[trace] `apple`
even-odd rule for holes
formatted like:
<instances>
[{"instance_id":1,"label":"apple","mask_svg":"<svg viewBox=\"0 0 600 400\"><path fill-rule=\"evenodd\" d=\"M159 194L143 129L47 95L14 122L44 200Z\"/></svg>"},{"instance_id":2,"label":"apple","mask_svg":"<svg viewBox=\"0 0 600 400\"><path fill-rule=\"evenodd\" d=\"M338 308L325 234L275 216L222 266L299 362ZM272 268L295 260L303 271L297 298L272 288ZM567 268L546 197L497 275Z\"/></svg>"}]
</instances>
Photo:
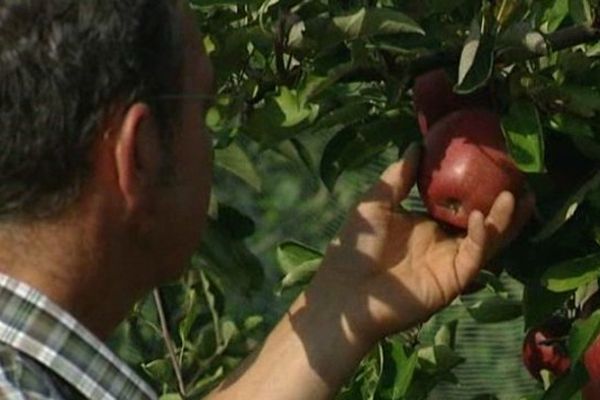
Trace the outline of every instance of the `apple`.
<instances>
[{"instance_id":1,"label":"apple","mask_svg":"<svg viewBox=\"0 0 600 400\"><path fill-rule=\"evenodd\" d=\"M591 381L596 382L600 382L600 336L595 339L595 341L588 348L584 354L584 363L588 372Z\"/></svg>"},{"instance_id":2,"label":"apple","mask_svg":"<svg viewBox=\"0 0 600 400\"><path fill-rule=\"evenodd\" d=\"M422 134L425 135L431 128L438 121L446 115L452 112L463 108L480 107L490 107L491 103L489 93L486 89L467 95L459 95L453 91L453 84L444 68L433 70L421 75L417 76L413 85L413 99L419 125Z\"/></svg>"},{"instance_id":3,"label":"apple","mask_svg":"<svg viewBox=\"0 0 600 400\"><path fill-rule=\"evenodd\" d=\"M484 109L463 109L452 113L439 120L425 137L425 145L417 180L419 191L429 213L433 218L459 228L466 229L471 211L478 210L487 215L496 198L501 192L506 190L518 195L524 184L525 178L508 155L505 145L499 116L492 112Z\"/></svg>"},{"instance_id":4,"label":"apple","mask_svg":"<svg viewBox=\"0 0 600 400\"><path fill-rule=\"evenodd\" d=\"M582 399L585 400L600 400L600 381L592 381L590 380L582 390Z\"/></svg>"},{"instance_id":5,"label":"apple","mask_svg":"<svg viewBox=\"0 0 600 400\"><path fill-rule=\"evenodd\" d=\"M568 320L562 318L554 317L542 324L529 330L524 340L522 350L522 359L524 364L531 375L538 380L542 380L540 372L543 370L549 370L554 376L558 377L566 373L569 369L571 365L571 361L568 355L565 342L570 330L570 324Z\"/></svg>"}]
</instances>

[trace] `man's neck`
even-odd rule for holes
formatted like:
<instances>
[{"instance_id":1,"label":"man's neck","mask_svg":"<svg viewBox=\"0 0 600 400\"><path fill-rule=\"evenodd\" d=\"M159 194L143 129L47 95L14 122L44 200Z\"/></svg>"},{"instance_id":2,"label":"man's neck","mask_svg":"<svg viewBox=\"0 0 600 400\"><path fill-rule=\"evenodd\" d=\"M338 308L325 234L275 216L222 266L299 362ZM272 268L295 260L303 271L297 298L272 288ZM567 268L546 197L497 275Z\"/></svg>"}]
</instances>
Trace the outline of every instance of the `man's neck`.
<instances>
[{"instance_id":1,"label":"man's neck","mask_svg":"<svg viewBox=\"0 0 600 400\"><path fill-rule=\"evenodd\" d=\"M125 316L140 293L132 293L132 289L124 285L132 281L123 275L127 273L119 263L119 252L104 240L98 240L101 229L95 221L66 221L57 222L46 222L0 228L0 271L35 288L72 315L97 336L101 339L105 340Z\"/></svg>"}]
</instances>

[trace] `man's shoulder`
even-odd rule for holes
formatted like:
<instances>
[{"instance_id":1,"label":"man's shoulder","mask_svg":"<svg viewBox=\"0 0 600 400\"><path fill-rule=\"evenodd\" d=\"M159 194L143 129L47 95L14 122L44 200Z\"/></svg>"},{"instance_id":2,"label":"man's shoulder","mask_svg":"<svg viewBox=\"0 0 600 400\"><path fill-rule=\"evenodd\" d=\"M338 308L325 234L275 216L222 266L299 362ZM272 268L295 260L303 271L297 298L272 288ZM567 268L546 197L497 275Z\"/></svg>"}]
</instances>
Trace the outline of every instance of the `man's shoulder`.
<instances>
[{"instance_id":1,"label":"man's shoulder","mask_svg":"<svg viewBox=\"0 0 600 400\"><path fill-rule=\"evenodd\" d=\"M52 371L27 355L4 343L0 343L0 398L4 400L73 399L81 398L79 394L74 391L58 376Z\"/></svg>"}]
</instances>

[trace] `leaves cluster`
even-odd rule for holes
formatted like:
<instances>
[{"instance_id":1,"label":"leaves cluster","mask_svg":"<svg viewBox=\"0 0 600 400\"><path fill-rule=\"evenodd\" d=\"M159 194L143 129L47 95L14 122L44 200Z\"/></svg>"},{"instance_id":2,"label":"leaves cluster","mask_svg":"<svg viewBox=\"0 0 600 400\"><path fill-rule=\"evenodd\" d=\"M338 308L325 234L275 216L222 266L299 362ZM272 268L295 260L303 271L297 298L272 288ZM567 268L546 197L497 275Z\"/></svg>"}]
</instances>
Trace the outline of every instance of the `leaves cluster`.
<instances>
[{"instance_id":1,"label":"leaves cluster","mask_svg":"<svg viewBox=\"0 0 600 400\"><path fill-rule=\"evenodd\" d=\"M420 137L411 99L411 85L415 76L431 68L447 68L458 93L469 93L485 86L491 89L511 156L528 177L537 198L537 215L521 237L495 261L526 287L521 301L510 298L497 277L485 273L479 278L491 296L462 301L467 313L480 323L493 323L523 317L527 328L557 313L573 313L582 297L600 278L600 44L589 41L589 33L597 24L597 0L189 0L204 36L204 44L217 72L217 96L206 122L214 133L215 163L219 173L234 177L260 194L267 178L257 166L262 156L273 153L303 167L304 174L317 178L328 191L334 191L342 174L358 170L385 151L400 151ZM276 250L280 269L276 274L247 247L256 230L253 221L214 196L208 232L188 274L180 282L162 290L169 324L185 386L181 388L164 345L165 336L151 299L141 303L113 340L115 348L133 365L141 366L164 396L203 396L260 342L281 311L318 268L321 251L286 240ZM464 360L453 350L456 322L442 327L431 344L420 341L418 329L381 342L340 394L340 399L424 399L439 382L457 382L452 370ZM576 361L597 331L597 318L574 325L570 349ZM575 394L587 378L575 367L571 375L548 389L544 400Z\"/></svg>"}]
</instances>

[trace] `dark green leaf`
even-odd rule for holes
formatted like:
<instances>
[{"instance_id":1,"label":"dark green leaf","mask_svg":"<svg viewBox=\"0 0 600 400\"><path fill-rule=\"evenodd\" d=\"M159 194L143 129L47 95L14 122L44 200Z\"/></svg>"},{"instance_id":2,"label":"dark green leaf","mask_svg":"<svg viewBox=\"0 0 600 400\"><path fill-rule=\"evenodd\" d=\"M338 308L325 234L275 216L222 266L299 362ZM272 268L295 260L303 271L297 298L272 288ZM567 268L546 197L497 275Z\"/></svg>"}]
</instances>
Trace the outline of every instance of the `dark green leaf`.
<instances>
[{"instance_id":1,"label":"dark green leaf","mask_svg":"<svg viewBox=\"0 0 600 400\"><path fill-rule=\"evenodd\" d=\"M323 153L320 168L321 179L330 190L334 188L336 181L344 171L359 168L387 148L393 143L398 144L401 148L407 146L411 140L411 128L414 122L413 118L406 115L390 115L390 116L359 126L351 126L338 133L327 145Z\"/></svg>"},{"instance_id":2,"label":"dark green leaf","mask_svg":"<svg viewBox=\"0 0 600 400\"><path fill-rule=\"evenodd\" d=\"M587 120L569 114L561 113L556 113L550 119L550 126L556 130L570 135L590 138L594 138L594 132Z\"/></svg>"},{"instance_id":3,"label":"dark green leaf","mask_svg":"<svg viewBox=\"0 0 600 400\"><path fill-rule=\"evenodd\" d=\"M600 252L583 257L562 262L549 268L543 275L541 279L545 287L554 292L563 292L575 290L580 286L588 283L600 277Z\"/></svg>"},{"instance_id":4,"label":"dark green leaf","mask_svg":"<svg viewBox=\"0 0 600 400\"><path fill-rule=\"evenodd\" d=\"M289 44L292 48L303 49L313 48L322 51L332 47L344 41L384 34L394 34L403 33L424 34L422 28L413 20L404 14L392 9L374 8L368 9L362 8L353 14L331 18L327 17L320 17L295 24L290 33Z\"/></svg>"},{"instance_id":5,"label":"dark green leaf","mask_svg":"<svg viewBox=\"0 0 600 400\"><path fill-rule=\"evenodd\" d=\"M418 353L405 347L400 341L395 341L391 343L387 343L384 347L384 358L381 378L377 389L378 397L382 400L391 400L404 399L413 378L414 373L416 369L418 360Z\"/></svg>"},{"instance_id":6,"label":"dark green leaf","mask_svg":"<svg viewBox=\"0 0 600 400\"><path fill-rule=\"evenodd\" d=\"M447 372L459 365L463 363L465 359L457 354L456 352L449 347L444 345L435 345L423 348L418 351L420 364L431 373L438 373Z\"/></svg>"},{"instance_id":7,"label":"dark green leaf","mask_svg":"<svg viewBox=\"0 0 600 400\"><path fill-rule=\"evenodd\" d=\"M575 364L570 373L559 378L554 382L541 398L541 400L560 400L571 399L588 380L587 372L582 363Z\"/></svg>"},{"instance_id":8,"label":"dark green leaf","mask_svg":"<svg viewBox=\"0 0 600 400\"><path fill-rule=\"evenodd\" d=\"M598 172L580 187L576 192L569 196L557 211L545 224L540 230L532 239L535 242L543 241L551 236L567 221L573 217L579 206L585 199L587 194L591 191L597 188L600 183L600 172Z\"/></svg>"},{"instance_id":9,"label":"dark green leaf","mask_svg":"<svg viewBox=\"0 0 600 400\"><path fill-rule=\"evenodd\" d=\"M521 302L516 300L511 300L496 296L478 302L471 306L467 307L467 310L473 319L481 323L494 323L512 320L522 316L523 312Z\"/></svg>"},{"instance_id":10,"label":"dark green leaf","mask_svg":"<svg viewBox=\"0 0 600 400\"><path fill-rule=\"evenodd\" d=\"M145 364L142 366L145 372L151 377L155 380L159 382L172 382L174 377L173 369L171 365L168 360L160 359L159 360L155 360Z\"/></svg>"},{"instance_id":11,"label":"dark green leaf","mask_svg":"<svg viewBox=\"0 0 600 400\"><path fill-rule=\"evenodd\" d=\"M459 78L455 91L460 94L467 94L472 92L485 86L490 78L492 73L494 62L494 56L495 38L491 35L486 33L482 33L479 23L475 20L472 24L470 33L462 51L459 67Z\"/></svg>"},{"instance_id":12,"label":"dark green leaf","mask_svg":"<svg viewBox=\"0 0 600 400\"><path fill-rule=\"evenodd\" d=\"M585 351L599 335L600 331L600 311L595 311L590 317L585 320L577 320L573 325L570 332L568 345L570 357L574 362L582 360Z\"/></svg>"},{"instance_id":13,"label":"dark green leaf","mask_svg":"<svg viewBox=\"0 0 600 400\"><path fill-rule=\"evenodd\" d=\"M590 4L589 0L569 0L569 8L570 14L572 18L577 24L584 25L588 25L593 21L593 17L592 8Z\"/></svg>"}]
</instances>

